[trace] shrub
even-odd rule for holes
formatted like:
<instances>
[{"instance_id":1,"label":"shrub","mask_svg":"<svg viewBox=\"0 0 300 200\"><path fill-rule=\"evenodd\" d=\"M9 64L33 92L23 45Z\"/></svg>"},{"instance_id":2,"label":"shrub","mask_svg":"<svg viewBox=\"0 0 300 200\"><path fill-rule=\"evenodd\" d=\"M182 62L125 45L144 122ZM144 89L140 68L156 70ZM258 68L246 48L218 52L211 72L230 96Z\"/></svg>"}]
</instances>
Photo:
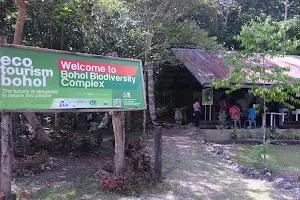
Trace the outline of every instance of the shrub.
<instances>
[{"instance_id":1,"label":"shrub","mask_svg":"<svg viewBox=\"0 0 300 200\"><path fill-rule=\"evenodd\" d=\"M30 200L30 194L27 190L23 189L21 189L16 192L17 200Z\"/></svg>"},{"instance_id":2,"label":"shrub","mask_svg":"<svg viewBox=\"0 0 300 200\"><path fill-rule=\"evenodd\" d=\"M295 140L299 140L300 138L300 133L298 131L296 134L295 132L294 138Z\"/></svg>"},{"instance_id":3,"label":"shrub","mask_svg":"<svg viewBox=\"0 0 300 200\"><path fill-rule=\"evenodd\" d=\"M46 151L42 151L44 152L37 153L31 156L29 155L25 155L24 158L19 159L15 159L13 162L13 171L19 170L20 171L27 170L31 171L35 173L42 171L41 165L47 163L49 156L47 152Z\"/></svg>"},{"instance_id":4,"label":"shrub","mask_svg":"<svg viewBox=\"0 0 300 200\"><path fill-rule=\"evenodd\" d=\"M225 113L220 113L218 116L218 118L220 123L221 124L216 126L217 128L218 129L222 129L220 130L225 129L227 129L228 125L227 127L227 114Z\"/></svg>"},{"instance_id":5,"label":"shrub","mask_svg":"<svg viewBox=\"0 0 300 200\"><path fill-rule=\"evenodd\" d=\"M253 134L253 133L250 128L249 125L247 129L247 134L249 138L252 138Z\"/></svg>"},{"instance_id":6,"label":"shrub","mask_svg":"<svg viewBox=\"0 0 300 200\"><path fill-rule=\"evenodd\" d=\"M232 139L237 139L238 137L238 130L235 126L233 129L232 135Z\"/></svg>"},{"instance_id":7,"label":"shrub","mask_svg":"<svg viewBox=\"0 0 300 200\"><path fill-rule=\"evenodd\" d=\"M263 158L265 152L267 155L267 151L270 144L270 141L269 141L265 144L260 145L256 145L252 148L251 153L251 155L253 163L253 167L258 169L262 169L263 167L263 163L264 159ZM269 171L272 170L272 165L269 165L267 166Z\"/></svg>"},{"instance_id":8,"label":"shrub","mask_svg":"<svg viewBox=\"0 0 300 200\"><path fill-rule=\"evenodd\" d=\"M253 161L253 167L258 168L258 169L263 168L263 157L262 157L264 150L262 145L256 145L252 148L251 152Z\"/></svg>"},{"instance_id":9,"label":"shrub","mask_svg":"<svg viewBox=\"0 0 300 200\"><path fill-rule=\"evenodd\" d=\"M108 172L113 173L114 173L115 163L114 165L114 160L107 160L104 164L102 168L104 168L102 169Z\"/></svg>"},{"instance_id":10,"label":"shrub","mask_svg":"<svg viewBox=\"0 0 300 200\"><path fill-rule=\"evenodd\" d=\"M108 175L103 176L99 179L96 180L97 184L106 192L115 193L113 192L129 195L127 194L135 193L139 192L142 187L151 185L155 183L155 178L154 174L150 173L141 173L127 172L122 175L118 176L106 176Z\"/></svg>"},{"instance_id":11,"label":"shrub","mask_svg":"<svg viewBox=\"0 0 300 200\"><path fill-rule=\"evenodd\" d=\"M153 184L157 181L151 165L151 159L148 153L144 149L140 137L135 140L127 143L126 147L125 152L127 163L127 167L124 174L120 176L108 176L106 175L101 177L96 180L100 188L107 192L115 192L123 194L127 194L139 192L143 186L148 186ZM114 161L108 161L104 164L103 169L110 172L114 171Z\"/></svg>"}]
</instances>

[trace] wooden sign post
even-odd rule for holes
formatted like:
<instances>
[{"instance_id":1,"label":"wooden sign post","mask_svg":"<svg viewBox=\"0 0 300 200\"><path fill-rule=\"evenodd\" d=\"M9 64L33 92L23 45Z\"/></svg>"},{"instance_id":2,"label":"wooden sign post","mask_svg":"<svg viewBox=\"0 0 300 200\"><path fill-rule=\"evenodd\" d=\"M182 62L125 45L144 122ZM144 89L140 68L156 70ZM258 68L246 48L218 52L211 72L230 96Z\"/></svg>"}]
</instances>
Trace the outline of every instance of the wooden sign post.
<instances>
[{"instance_id":1,"label":"wooden sign post","mask_svg":"<svg viewBox=\"0 0 300 200\"><path fill-rule=\"evenodd\" d=\"M158 124L156 125L155 126L154 134L155 146L155 164L154 169L157 176L158 182L162 182L162 125Z\"/></svg>"},{"instance_id":2,"label":"wooden sign post","mask_svg":"<svg viewBox=\"0 0 300 200\"><path fill-rule=\"evenodd\" d=\"M9 197L11 192L12 169L13 151L12 130L12 114L10 113L2 113L1 118L1 127L2 131L1 142L1 174L0 178L1 182L1 191L6 195L4 196Z\"/></svg>"},{"instance_id":3,"label":"wooden sign post","mask_svg":"<svg viewBox=\"0 0 300 200\"><path fill-rule=\"evenodd\" d=\"M125 144L124 111L147 110L146 99L145 85L141 60L121 58L112 58L117 56L116 52L105 56L94 55L23 46L6 44L6 37L0 37L0 64L5 66L1 69L12 68L10 69L18 68L31 67L33 71L41 72L41 76L35 74L34 77L28 77L26 69L21 75L16 73L8 74L0 72L1 76L5 77L5 84L0 83L5 89L0 90L0 98L1 126L2 131L1 144L1 182L0 193L5 193L7 198L10 198L13 152L12 129L12 113L17 112L24 112L29 119L33 112L72 112L76 113L83 112L110 112L112 115L112 121L115 140L115 175L120 175L124 172L125 152ZM28 87L24 96L20 97L14 94L13 91L17 90L22 82L25 78L31 81L22 85ZM40 101L39 98L49 99ZM53 53L50 58L48 53ZM43 89L48 92L43 94ZM58 126L57 119L55 126ZM18 103L23 100L22 104ZM45 136L41 133L41 137Z\"/></svg>"},{"instance_id":4,"label":"wooden sign post","mask_svg":"<svg viewBox=\"0 0 300 200\"><path fill-rule=\"evenodd\" d=\"M115 175L117 176L122 174L124 169L125 151L125 131L123 126L121 120L122 115L121 112L113 112L112 115L112 119L113 129L115 141Z\"/></svg>"},{"instance_id":5,"label":"wooden sign post","mask_svg":"<svg viewBox=\"0 0 300 200\"><path fill-rule=\"evenodd\" d=\"M0 191L3 192L6 197L9 197L11 193L12 168L13 152L12 128L12 113L2 112L1 115L1 163L0 170L1 168L0 179ZM7 44L7 37L5 36L0 36L0 46L4 44Z\"/></svg>"}]
</instances>

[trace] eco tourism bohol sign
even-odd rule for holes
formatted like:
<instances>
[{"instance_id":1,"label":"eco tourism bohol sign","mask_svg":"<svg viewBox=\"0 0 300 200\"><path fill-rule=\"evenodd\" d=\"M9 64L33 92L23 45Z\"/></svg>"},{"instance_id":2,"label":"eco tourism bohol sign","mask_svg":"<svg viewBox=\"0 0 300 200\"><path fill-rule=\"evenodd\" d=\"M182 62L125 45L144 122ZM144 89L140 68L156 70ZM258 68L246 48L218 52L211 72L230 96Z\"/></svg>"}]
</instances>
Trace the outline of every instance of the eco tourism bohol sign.
<instances>
[{"instance_id":1,"label":"eco tourism bohol sign","mask_svg":"<svg viewBox=\"0 0 300 200\"><path fill-rule=\"evenodd\" d=\"M69 52L58 51L34 48L7 46L1 46L0 51L0 110L24 110L28 109L39 110L66 109L74 109L78 108L87 109L97 108L116 109L134 109L141 110L146 108L145 95L142 72L141 61L139 60L94 56L85 54L72 54Z\"/></svg>"}]
</instances>

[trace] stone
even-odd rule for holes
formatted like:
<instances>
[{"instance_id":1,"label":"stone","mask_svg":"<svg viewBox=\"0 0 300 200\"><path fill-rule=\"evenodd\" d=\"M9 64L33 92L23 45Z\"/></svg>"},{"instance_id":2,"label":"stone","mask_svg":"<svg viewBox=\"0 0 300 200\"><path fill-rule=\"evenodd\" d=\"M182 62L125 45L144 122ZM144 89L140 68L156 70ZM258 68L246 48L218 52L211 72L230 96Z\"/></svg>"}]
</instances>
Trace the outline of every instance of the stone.
<instances>
[{"instance_id":1,"label":"stone","mask_svg":"<svg viewBox=\"0 0 300 200\"><path fill-rule=\"evenodd\" d=\"M239 168L239 172L244 174L246 172L246 168L244 166L240 166Z\"/></svg>"},{"instance_id":2,"label":"stone","mask_svg":"<svg viewBox=\"0 0 300 200\"><path fill-rule=\"evenodd\" d=\"M252 177L256 179L260 178L260 173L258 171L254 170L253 169L251 173L251 177Z\"/></svg>"},{"instance_id":3,"label":"stone","mask_svg":"<svg viewBox=\"0 0 300 200\"><path fill-rule=\"evenodd\" d=\"M285 182L282 187L287 190L289 190L293 188L293 185L289 182Z\"/></svg>"},{"instance_id":4,"label":"stone","mask_svg":"<svg viewBox=\"0 0 300 200\"><path fill-rule=\"evenodd\" d=\"M294 188L293 191L295 194L300 194L300 188Z\"/></svg>"},{"instance_id":5,"label":"stone","mask_svg":"<svg viewBox=\"0 0 300 200\"><path fill-rule=\"evenodd\" d=\"M224 158L226 160L230 160L230 157L227 155L225 155Z\"/></svg>"},{"instance_id":6,"label":"stone","mask_svg":"<svg viewBox=\"0 0 300 200\"><path fill-rule=\"evenodd\" d=\"M45 169L49 171L51 171L51 167L50 166L46 166Z\"/></svg>"},{"instance_id":7,"label":"stone","mask_svg":"<svg viewBox=\"0 0 300 200\"><path fill-rule=\"evenodd\" d=\"M274 181L274 180L271 173L269 172L265 173L265 175L263 177L263 179L270 182Z\"/></svg>"},{"instance_id":8,"label":"stone","mask_svg":"<svg viewBox=\"0 0 300 200\"><path fill-rule=\"evenodd\" d=\"M217 151L217 150L213 148L213 149L210 150L211 153L216 153Z\"/></svg>"},{"instance_id":9,"label":"stone","mask_svg":"<svg viewBox=\"0 0 300 200\"><path fill-rule=\"evenodd\" d=\"M205 144L205 140L201 140L201 144Z\"/></svg>"},{"instance_id":10,"label":"stone","mask_svg":"<svg viewBox=\"0 0 300 200\"><path fill-rule=\"evenodd\" d=\"M252 169L250 168L246 168L245 172L246 176L250 177L251 175Z\"/></svg>"},{"instance_id":11,"label":"stone","mask_svg":"<svg viewBox=\"0 0 300 200\"><path fill-rule=\"evenodd\" d=\"M224 152L222 148L219 148L216 152L216 154L220 155L221 154Z\"/></svg>"},{"instance_id":12,"label":"stone","mask_svg":"<svg viewBox=\"0 0 300 200\"><path fill-rule=\"evenodd\" d=\"M228 160L227 159L227 163L231 165L233 162L234 161Z\"/></svg>"},{"instance_id":13,"label":"stone","mask_svg":"<svg viewBox=\"0 0 300 200\"><path fill-rule=\"evenodd\" d=\"M239 172L239 166L236 164L232 166L233 171L238 172Z\"/></svg>"},{"instance_id":14,"label":"stone","mask_svg":"<svg viewBox=\"0 0 300 200\"><path fill-rule=\"evenodd\" d=\"M43 164L41 164L41 170L44 171L45 171L45 165Z\"/></svg>"},{"instance_id":15,"label":"stone","mask_svg":"<svg viewBox=\"0 0 300 200\"><path fill-rule=\"evenodd\" d=\"M276 178L274 181L274 182L276 186L276 187L281 188L285 182L286 181L282 178Z\"/></svg>"}]
</instances>

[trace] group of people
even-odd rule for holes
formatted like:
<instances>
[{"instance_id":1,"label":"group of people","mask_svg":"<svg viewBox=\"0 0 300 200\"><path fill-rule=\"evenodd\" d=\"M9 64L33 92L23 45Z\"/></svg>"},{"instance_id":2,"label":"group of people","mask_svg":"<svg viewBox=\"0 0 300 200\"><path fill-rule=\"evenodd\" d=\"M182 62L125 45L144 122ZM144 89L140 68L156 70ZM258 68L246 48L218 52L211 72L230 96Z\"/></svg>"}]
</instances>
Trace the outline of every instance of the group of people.
<instances>
[{"instance_id":1,"label":"group of people","mask_svg":"<svg viewBox=\"0 0 300 200\"><path fill-rule=\"evenodd\" d=\"M226 113L230 121L231 120L238 120L239 118L249 120L254 120L256 117L256 109L254 108L255 100L254 98L250 104L249 104L245 98L243 97L237 100L238 99L232 98L231 98L229 103L225 94L221 96L219 103L219 112L222 113ZM200 104L198 98L195 98L193 104L193 113L194 123L197 128L199 125L201 113ZM237 113L241 113L240 115Z\"/></svg>"},{"instance_id":2,"label":"group of people","mask_svg":"<svg viewBox=\"0 0 300 200\"><path fill-rule=\"evenodd\" d=\"M256 110L254 107L255 102L253 101L249 104L245 98L241 98L237 100L234 98L232 98L230 104L227 100L226 96L224 95L223 95L220 100L219 103L219 112L222 113L227 113L231 121L232 120L238 120L239 118L242 119L254 120L256 117ZM239 112L240 114L240 115L238 114Z\"/></svg>"}]
</instances>

